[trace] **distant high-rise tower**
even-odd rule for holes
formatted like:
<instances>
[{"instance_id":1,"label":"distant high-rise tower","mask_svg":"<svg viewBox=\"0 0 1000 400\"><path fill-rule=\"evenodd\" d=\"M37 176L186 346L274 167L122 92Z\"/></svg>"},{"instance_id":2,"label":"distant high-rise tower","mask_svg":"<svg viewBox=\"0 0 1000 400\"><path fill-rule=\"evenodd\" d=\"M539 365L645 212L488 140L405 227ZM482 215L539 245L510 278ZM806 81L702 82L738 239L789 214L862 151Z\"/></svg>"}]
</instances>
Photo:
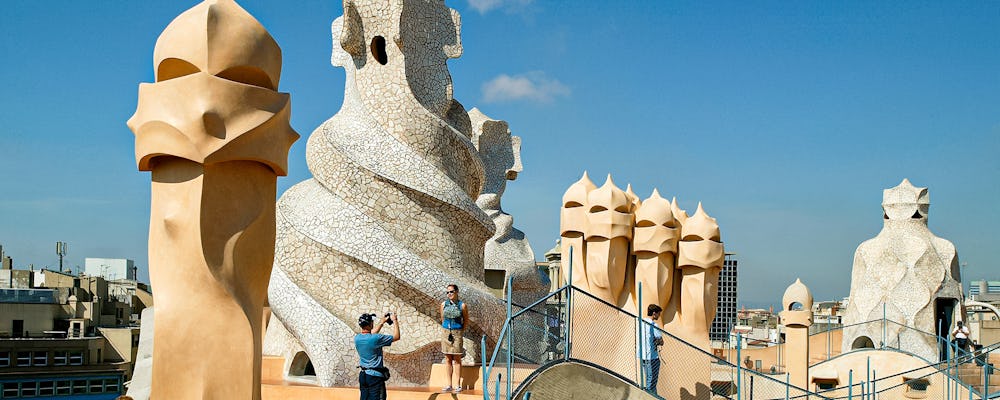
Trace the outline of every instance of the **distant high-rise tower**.
<instances>
[{"instance_id":1,"label":"distant high-rise tower","mask_svg":"<svg viewBox=\"0 0 1000 400\"><path fill-rule=\"evenodd\" d=\"M719 276L718 289L717 295L718 299L716 315L710 327L709 336L711 341L728 341L730 332L736 321L737 311L737 261L732 253L726 253L724 264Z\"/></svg>"}]
</instances>

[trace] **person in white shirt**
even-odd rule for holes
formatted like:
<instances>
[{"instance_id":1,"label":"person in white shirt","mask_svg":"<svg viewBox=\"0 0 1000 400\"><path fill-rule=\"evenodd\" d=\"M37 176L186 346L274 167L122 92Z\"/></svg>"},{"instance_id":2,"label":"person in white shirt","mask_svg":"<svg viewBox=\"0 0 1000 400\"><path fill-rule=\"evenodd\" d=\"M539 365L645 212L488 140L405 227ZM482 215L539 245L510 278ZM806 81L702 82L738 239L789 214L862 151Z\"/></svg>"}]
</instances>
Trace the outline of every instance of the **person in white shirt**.
<instances>
[{"instance_id":1,"label":"person in white shirt","mask_svg":"<svg viewBox=\"0 0 1000 400\"><path fill-rule=\"evenodd\" d=\"M957 321L956 326L952 333L955 342L960 350L967 351L968 342L968 338L970 334L970 329L966 326L964 326L963 321Z\"/></svg>"},{"instance_id":2,"label":"person in white shirt","mask_svg":"<svg viewBox=\"0 0 1000 400\"><path fill-rule=\"evenodd\" d=\"M662 311L661 307L655 304L650 304L647 308L647 317L643 318L640 330L640 347L637 351L637 355L641 362L642 366L643 376L645 384L643 388L648 392L655 394L659 376L660 362L658 351L658 346L663 345L663 338L657 322Z\"/></svg>"}]
</instances>

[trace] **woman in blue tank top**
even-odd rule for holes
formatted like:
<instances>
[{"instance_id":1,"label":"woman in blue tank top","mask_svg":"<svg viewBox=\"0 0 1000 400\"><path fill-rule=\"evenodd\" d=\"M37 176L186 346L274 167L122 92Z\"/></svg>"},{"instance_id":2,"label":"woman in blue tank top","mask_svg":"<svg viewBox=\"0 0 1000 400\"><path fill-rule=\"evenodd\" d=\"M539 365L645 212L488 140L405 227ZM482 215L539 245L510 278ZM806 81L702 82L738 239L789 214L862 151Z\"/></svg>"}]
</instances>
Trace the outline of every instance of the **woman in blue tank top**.
<instances>
[{"instance_id":1,"label":"woman in blue tank top","mask_svg":"<svg viewBox=\"0 0 1000 400\"><path fill-rule=\"evenodd\" d=\"M464 354L463 339L464 324L468 319L468 311L466 306L459 298L459 290L456 284L449 284L446 291L447 299L441 305L442 330L441 351L445 354L446 370L448 375L449 383L442 391L446 392L461 392L461 361Z\"/></svg>"}]
</instances>

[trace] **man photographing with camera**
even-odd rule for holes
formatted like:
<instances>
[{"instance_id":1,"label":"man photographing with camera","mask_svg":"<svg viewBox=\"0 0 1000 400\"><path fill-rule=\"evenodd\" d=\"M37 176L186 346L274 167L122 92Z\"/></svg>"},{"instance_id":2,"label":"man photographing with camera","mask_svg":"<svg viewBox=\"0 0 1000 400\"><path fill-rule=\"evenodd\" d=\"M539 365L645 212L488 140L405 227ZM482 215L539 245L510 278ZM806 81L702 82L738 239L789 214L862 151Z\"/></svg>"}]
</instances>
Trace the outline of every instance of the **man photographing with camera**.
<instances>
[{"instance_id":1,"label":"man photographing with camera","mask_svg":"<svg viewBox=\"0 0 1000 400\"><path fill-rule=\"evenodd\" d=\"M390 345L400 339L400 325L396 314L388 313L380 319L377 325L374 324L375 314L362 314L359 318L358 322L362 332L356 335L354 341L359 357L359 383L361 400L385 400L387 395L385 382L390 378L389 370L384 366L382 348ZM393 326L393 335L379 334L385 323Z\"/></svg>"}]
</instances>

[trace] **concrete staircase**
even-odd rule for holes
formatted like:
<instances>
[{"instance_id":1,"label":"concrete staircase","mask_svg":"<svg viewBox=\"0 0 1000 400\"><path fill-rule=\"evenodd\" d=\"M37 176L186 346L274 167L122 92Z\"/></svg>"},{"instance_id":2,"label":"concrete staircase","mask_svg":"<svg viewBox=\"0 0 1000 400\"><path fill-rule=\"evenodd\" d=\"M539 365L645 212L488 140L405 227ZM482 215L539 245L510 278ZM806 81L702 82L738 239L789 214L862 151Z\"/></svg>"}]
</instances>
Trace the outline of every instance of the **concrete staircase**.
<instances>
[{"instance_id":1,"label":"concrete staircase","mask_svg":"<svg viewBox=\"0 0 1000 400\"><path fill-rule=\"evenodd\" d=\"M962 364L958 366L955 375L964 383L970 386L979 393L983 393L986 382L988 380L990 394L1000 391L1000 373L996 370L1000 365L1000 354L991 354L988 361L993 367L984 366L975 361ZM984 374L984 370L991 370L988 376Z\"/></svg>"}]
</instances>

